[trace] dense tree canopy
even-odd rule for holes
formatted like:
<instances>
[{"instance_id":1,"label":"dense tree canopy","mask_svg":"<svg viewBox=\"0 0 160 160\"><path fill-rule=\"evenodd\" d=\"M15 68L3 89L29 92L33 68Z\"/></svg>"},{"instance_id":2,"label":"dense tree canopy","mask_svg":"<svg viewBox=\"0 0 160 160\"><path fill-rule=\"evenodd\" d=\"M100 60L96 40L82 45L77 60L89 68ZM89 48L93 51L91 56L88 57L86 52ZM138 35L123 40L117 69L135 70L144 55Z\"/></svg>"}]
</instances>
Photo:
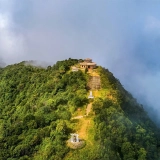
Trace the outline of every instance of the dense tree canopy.
<instances>
[{"instance_id":1,"label":"dense tree canopy","mask_svg":"<svg viewBox=\"0 0 160 160\"><path fill-rule=\"evenodd\" d=\"M89 142L95 144L94 146L87 148L87 146L81 150L73 150L66 146L66 142L69 138L71 132L74 131L74 127L71 117L78 108L83 108L89 102L87 98L88 91L87 88L88 73L80 70L76 72L71 72L70 67L78 63L80 60L72 59L62 61L58 61L55 65L44 68L32 66L25 62L8 66L4 68L0 68L0 159L5 160L30 160L34 159L59 160L64 159L85 160L158 160L160 156L160 149L159 130L149 118L141 105L139 105L136 101L122 86L118 80L114 77L112 73L102 67L98 67L97 71L101 78L101 92L105 92L105 96L101 97L96 97L92 103L93 113L91 117L94 121L92 134L94 138L93 142ZM72 158L70 158L68 153L72 153Z\"/></svg>"},{"instance_id":2,"label":"dense tree canopy","mask_svg":"<svg viewBox=\"0 0 160 160\"><path fill-rule=\"evenodd\" d=\"M76 72L69 72L71 66L77 63L79 60L70 59L65 61L57 62L53 67L49 67L46 69L29 65L24 62L17 64L8 66L0 71L0 109L1 113L0 118L0 126L1 130L0 135L0 159L4 160L9 158L18 159L25 159L29 158L34 159L41 157L45 159L57 159L63 158L68 151L68 147L64 144L68 137L68 127L66 124L71 118L71 107L73 112L77 107L82 106L87 103L86 92L86 75L80 71Z\"/></svg>"}]
</instances>

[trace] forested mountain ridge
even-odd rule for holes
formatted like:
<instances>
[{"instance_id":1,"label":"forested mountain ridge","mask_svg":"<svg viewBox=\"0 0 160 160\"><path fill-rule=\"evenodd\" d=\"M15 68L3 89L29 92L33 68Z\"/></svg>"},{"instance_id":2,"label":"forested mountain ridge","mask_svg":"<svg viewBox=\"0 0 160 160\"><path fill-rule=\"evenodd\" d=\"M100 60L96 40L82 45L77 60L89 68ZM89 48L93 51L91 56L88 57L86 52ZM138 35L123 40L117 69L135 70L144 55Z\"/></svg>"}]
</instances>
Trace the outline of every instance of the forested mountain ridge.
<instances>
[{"instance_id":1,"label":"forested mountain ridge","mask_svg":"<svg viewBox=\"0 0 160 160\"><path fill-rule=\"evenodd\" d=\"M160 134L159 130L156 126L150 119L142 106L138 104L134 98L123 88L119 81L115 78L111 72L99 66L93 71L100 76L101 82L101 89L93 91L94 100L88 100L89 89L87 85L91 75L87 70L74 72L71 71L71 66L77 65L82 60L72 59L62 61L58 61L55 65L44 68L29 65L29 63L23 62L18 64L10 65L4 68L0 68L0 160L63 160L61 159L70 160L160 160ZM80 149L73 149L68 146L67 142L70 138L70 133L78 132L85 142L85 146ZM87 104L93 105L89 115L80 119L73 119L74 116L85 115Z\"/></svg>"}]
</instances>

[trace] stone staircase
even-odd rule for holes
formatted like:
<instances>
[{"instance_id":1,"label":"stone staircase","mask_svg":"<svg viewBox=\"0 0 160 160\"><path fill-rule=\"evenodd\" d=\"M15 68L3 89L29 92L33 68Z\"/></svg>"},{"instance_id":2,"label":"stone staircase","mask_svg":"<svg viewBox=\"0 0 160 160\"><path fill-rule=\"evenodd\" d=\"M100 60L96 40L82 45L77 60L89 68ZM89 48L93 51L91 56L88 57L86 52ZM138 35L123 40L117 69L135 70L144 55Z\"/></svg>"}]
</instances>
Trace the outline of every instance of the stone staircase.
<instances>
[{"instance_id":1,"label":"stone staircase","mask_svg":"<svg viewBox=\"0 0 160 160\"><path fill-rule=\"evenodd\" d=\"M89 81L88 85L89 89L93 90L97 90L101 88L101 85L100 76L91 76L89 80Z\"/></svg>"}]
</instances>

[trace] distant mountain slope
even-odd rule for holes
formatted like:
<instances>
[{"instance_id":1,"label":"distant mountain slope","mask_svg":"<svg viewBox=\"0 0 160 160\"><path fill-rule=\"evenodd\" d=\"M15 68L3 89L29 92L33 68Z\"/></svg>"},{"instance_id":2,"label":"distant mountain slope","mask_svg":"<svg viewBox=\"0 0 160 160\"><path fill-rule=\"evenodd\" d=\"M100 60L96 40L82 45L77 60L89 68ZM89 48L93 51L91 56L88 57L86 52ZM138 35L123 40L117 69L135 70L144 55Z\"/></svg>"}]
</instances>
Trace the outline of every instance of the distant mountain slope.
<instances>
[{"instance_id":1,"label":"distant mountain slope","mask_svg":"<svg viewBox=\"0 0 160 160\"><path fill-rule=\"evenodd\" d=\"M134 98L123 88L119 81L115 78L111 72L99 66L97 69L91 70L89 72L80 70L73 72L70 68L83 60L70 59L62 61L58 61L54 66L50 66L43 68L29 65L29 63L23 62L0 69L0 155L0 159L5 160L54 160L138 160L160 160L160 134L159 130L156 126L150 119L142 106L138 104ZM70 137L70 133L78 132L81 138L86 143L81 149L74 149L68 144ZM92 75L101 77L98 80L98 90L93 90L94 99L88 100L89 89L88 84L96 85L88 82L92 79Z\"/></svg>"}]
</instances>

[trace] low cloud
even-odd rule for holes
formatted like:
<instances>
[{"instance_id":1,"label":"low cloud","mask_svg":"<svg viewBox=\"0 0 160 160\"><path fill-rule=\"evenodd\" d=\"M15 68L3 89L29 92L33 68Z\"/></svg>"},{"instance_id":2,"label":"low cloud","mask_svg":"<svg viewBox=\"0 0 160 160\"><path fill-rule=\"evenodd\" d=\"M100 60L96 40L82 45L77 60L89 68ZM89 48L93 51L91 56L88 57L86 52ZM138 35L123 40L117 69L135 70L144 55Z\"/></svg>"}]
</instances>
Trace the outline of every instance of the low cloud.
<instances>
[{"instance_id":1,"label":"low cloud","mask_svg":"<svg viewBox=\"0 0 160 160\"><path fill-rule=\"evenodd\" d=\"M50 64L44 61L37 61L29 60L31 61L26 61L24 64L27 66L33 66L43 68L47 68L49 65Z\"/></svg>"},{"instance_id":2,"label":"low cloud","mask_svg":"<svg viewBox=\"0 0 160 160\"><path fill-rule=\"evenodd\" d=\"M21 59L19 58L22 57L25 51L23 47L24 47L23 40L23 36L18 33L14 32L14 23L12 21L10 14L6 13L0 13L0 55L3 60L9 64L10 63L15 62Z\"/></svg>"}]
</instances>

